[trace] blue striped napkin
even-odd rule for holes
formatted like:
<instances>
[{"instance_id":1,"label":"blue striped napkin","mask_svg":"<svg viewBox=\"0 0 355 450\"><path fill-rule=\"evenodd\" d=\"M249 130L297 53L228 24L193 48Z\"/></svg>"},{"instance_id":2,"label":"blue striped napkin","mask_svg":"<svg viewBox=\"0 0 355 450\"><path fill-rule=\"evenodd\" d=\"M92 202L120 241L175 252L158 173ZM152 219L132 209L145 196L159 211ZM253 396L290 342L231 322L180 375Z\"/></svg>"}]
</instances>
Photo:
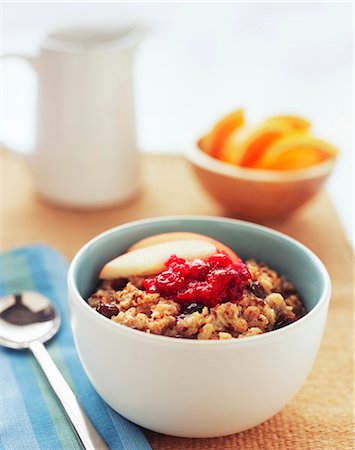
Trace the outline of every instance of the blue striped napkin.
<instances>
[{"instance_id":1,"label":"blue striped napkin","mask_svg":"<svg viewBox=\"0 0 355 450\"><path fill-rule=\"evenodd\" d=\"M37 291L49 297L56 305L62 316L62 325L56 337L47 344L47 348L58 367L77 396L80 403L100 434L111 449L136 450L151 449L142 431L135 425L123 418L114 411L100 398L91 385L82 368L75 350L70 329L68 314L66 282L67 264L63 257L51 248L44 245L35 245L15 249L0 255L0 296L25 290ZM39 449L80 449L78 442L45 377L31 353L1 348L0 353L1 400L0 407L0 449L8 450Z\"/></svg>"}]
</instances>

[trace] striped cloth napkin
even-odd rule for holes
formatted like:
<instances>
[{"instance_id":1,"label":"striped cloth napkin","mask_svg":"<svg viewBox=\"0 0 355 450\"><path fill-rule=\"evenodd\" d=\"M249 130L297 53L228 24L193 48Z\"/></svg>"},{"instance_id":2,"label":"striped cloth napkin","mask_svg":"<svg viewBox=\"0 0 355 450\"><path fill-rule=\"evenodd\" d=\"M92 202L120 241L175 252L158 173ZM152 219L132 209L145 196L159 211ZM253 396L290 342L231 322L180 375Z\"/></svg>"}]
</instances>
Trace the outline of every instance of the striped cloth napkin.
<instances>
[{"instance_id":1,"label":"striped cloth napkin","mask_svg":"<svg viewBox=\"0 0 355 450\"><path fill-rule=\"evenodd\" d=\"M81 405L110 449L141 450L151 449L142 431L135 425L123 418L114 411L100 398L91 385L81 366L73 343L68 316L66 281L67 264L63 257L51 248L43 245L34 245L15 249L0 255L0 296L26 290L37 291L47 296L54 302L61 314L62 320L61 328L55 338L47 344L47 349L61 372L75 393ZM0 449L8 450L41 449L55 450L60 449L82 449L77 440L43 373L31 353L0 348L0 378L1 382L0 415Z\"/></svg>"}]
</instances>

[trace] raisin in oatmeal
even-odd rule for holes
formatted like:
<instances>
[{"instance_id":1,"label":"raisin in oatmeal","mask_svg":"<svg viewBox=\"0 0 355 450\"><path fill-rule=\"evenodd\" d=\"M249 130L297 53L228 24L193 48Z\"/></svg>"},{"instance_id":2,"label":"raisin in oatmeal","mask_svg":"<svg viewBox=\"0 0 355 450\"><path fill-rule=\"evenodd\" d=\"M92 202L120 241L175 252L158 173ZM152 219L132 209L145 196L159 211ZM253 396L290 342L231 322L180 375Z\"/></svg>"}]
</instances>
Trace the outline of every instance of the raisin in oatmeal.
<instances>
[{"instance_id":1,"label":"raisin in oatmeal","mask_svg":"<svg viewBox=\"0 0 355 450\"><path fill-rule=\"evenodd\" d=\"M222 252L209 258L207 262L198 259L187 262L181 258L173 257L167 262L165 271L155 276L146 277L132 276L127 279L103 280L88 300L89 305L99 313L117 323L148 333L181 338L222 340L256 335L280 328L299 319L305 312L301 299L291 283L266 265L251 259L243 263L240 259L233 263L225 253Z\"/></svg>"}]
</instances>

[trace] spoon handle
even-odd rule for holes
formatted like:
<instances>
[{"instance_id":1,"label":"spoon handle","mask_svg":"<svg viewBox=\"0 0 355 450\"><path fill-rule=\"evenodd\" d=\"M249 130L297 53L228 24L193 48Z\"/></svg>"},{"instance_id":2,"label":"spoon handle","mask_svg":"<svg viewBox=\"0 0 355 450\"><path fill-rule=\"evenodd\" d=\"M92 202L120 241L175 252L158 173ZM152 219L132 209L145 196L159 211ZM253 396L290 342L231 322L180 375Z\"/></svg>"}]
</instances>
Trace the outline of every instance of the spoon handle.
<instances>
[{"instance_id":1,"label":"spoon handle","mask_svg":"<svg viewBox=\"0 0 355 450\"><path fill-rule=\"evenodd\" d=\"M93 449L109 449L97 432L89 419L80 406L73 392L56 366L44 345L38 341L29 343L29 347L45 374L53 390L66 413L82 445L86 450Z\"/></svg>"}]
</instances>

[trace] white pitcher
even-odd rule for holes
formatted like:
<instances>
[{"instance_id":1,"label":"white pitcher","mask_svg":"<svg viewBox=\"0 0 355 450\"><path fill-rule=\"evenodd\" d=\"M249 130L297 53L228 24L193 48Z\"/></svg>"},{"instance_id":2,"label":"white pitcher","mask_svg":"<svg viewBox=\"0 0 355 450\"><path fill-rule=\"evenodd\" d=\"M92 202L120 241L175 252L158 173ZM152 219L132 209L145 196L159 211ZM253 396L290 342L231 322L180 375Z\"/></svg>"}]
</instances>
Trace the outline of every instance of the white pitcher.
<instances>
[{"instance_id":1,"label":"white pitcher","mask_svg":"<svg viewBox=\"0 0 355 450\"><path fill-rule=\"evenodd\" d=\"M38 76L37 128L35 149L29 158L34 175L37 191L45 198L56 203L73 207L101 207L121 202L133 196L137 191L139 184L138 152L136 142L132 72L135 49L141 37L141 32L134 28L107 30L76 28L49 34L41 46L39 55L34 58L23 56L34 68Z\"/></svg>"}]
</instances>

